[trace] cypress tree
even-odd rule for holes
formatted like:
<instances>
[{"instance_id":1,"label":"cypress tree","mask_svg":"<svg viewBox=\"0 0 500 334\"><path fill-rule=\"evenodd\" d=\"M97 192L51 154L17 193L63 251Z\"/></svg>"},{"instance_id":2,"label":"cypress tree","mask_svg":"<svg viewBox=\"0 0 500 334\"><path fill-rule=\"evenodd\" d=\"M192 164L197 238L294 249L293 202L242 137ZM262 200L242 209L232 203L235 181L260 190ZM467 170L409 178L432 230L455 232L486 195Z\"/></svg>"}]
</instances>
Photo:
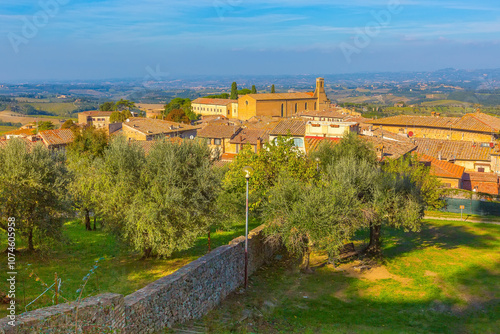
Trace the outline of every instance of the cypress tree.
<instances>
[{"instance_id":1,"label":"cypress tree","mask_svg":"<svg viewBox=\"0 0 500 334\"><path fill-rule=\"evenodd\" d=\"M252 85L251 92L251 94L256 94L257 93L256 86L254 85Z\"/></svg>"},{"instance_id":2,"label":"cypress tree","mask_svg":"<svg viewBox=\"0 0 500 334\"><path fill-rule=\"evenodd\" d=\"M275 85L273 84L271 88L271 93L275 93Z\"/></svg>"},{"instance_id":3,"label":"cypress tree","mask_svg":"<svg viewBox=\"0 0 500 334\"><path fill-rule=\"evenodd\" d=\"M231 90L231 94L230 98L234 100L238 99L238 95L237 84L238 83L234 82L232 84Z\"/></svg>"}]
</instances>

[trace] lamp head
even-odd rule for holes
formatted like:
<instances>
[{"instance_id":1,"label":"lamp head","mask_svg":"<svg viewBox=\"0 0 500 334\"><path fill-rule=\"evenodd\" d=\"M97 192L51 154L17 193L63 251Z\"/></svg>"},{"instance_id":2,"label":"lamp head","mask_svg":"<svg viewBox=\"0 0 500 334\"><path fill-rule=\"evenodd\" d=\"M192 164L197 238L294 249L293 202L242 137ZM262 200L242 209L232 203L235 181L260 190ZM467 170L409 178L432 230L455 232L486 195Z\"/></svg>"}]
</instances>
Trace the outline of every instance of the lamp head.
<instances>
[{"instance_id":1,"label":"lamp head","mask_svg":"<svg viewBox=\"0 0 500 334\"><path fill-rule=\"evenodd\" d=\"M244 174L245 172L245 178L248 179L249 179L251 175L254 170L251 166L246 166L243 169Z\"/></svg>"},{"instance_id":2,"label":"lamp head","mask_svg":"<svg viewBox=\"0 0 500 334\"><path fill-rule=\"evenodd\" d=\"M315 160L318 164L320 162L320 158L318 157L316 157Z\"/></svg>"}]
</instances>

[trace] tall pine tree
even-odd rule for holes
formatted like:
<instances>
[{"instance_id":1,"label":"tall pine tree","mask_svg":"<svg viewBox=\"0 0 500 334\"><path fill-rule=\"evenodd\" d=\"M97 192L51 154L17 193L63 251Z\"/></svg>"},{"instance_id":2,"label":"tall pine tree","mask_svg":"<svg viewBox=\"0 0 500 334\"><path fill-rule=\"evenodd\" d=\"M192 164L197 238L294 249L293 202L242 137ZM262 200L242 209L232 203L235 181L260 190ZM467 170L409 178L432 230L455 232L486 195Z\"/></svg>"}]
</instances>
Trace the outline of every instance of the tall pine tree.
<instances>
[{"instance_id":1,"label":"tall pine tree","mask_svg":"<svg viewBox=\"0 0 500 334\"><path fill-rule=\"evenodd\" d=\"M230 98L234 100L238 99L238 93L237 84L238 83L234 82L232 84L231 90L231 94Z\"/></svg>"},{"instance_id":2,"label":"tall pine tree","mask_svg":"<svg viewBox=\"0 0 500 334\"><path fill-rule=\"evenodd\" d=\"M252 85L251 92L251 94L256 94L257 93L256 86L254 85Z\"/></svg>"},{"instance_id":3,"label":"tall pine tree","mask_svg":"<svg viewBox=\"0 0 500 334\"><path fill-rule=\"evenodd\" d=\"M273 84L271 88L271 93L275 93L275 85Z\"/></svg>"}]
</instances>

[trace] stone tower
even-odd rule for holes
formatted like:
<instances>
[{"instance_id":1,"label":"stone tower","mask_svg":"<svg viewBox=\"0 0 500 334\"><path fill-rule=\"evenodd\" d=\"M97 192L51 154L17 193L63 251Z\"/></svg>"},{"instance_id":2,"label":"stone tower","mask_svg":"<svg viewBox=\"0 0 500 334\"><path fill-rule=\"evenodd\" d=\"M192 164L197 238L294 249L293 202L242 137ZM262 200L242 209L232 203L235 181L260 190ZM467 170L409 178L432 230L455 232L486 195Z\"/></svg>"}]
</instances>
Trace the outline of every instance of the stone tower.
<instances>
[{"instance_id":1,"label":"stone tower","mask_svg":"<svg viewBox=\"0 0 500 334\"><path fill-rule=\"evenodd\" d=\"M316 108L314 108L318 111L321 111L330 107L330 101L327 96L325 90L324 82L324 78L317 78L316 81L316 89L314 93L314 97L317 99Z\"/></svg>"}]
</instances>

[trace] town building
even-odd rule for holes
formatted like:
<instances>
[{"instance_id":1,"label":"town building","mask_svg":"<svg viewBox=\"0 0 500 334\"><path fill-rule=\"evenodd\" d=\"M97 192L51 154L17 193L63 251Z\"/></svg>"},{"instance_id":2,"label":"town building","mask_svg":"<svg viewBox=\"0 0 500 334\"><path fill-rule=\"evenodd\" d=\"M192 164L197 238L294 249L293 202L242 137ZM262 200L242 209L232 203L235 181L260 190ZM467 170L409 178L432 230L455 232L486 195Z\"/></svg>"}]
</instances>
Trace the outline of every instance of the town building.
<instances>
[{"instance_id":1,"label":"town building","mask_svg":"<svg viewBox=\"0 0 500 334\"><path fill-rule=\"evenodd\" d=\"M242 96L238 99L238 112L237 119L247 120L255 116L266 116L288 118L295 116L299 113L306 111L314 111L326 109L330 107L330 102L327 97L325 90L324 82L324 78L318 78L316 82L316 88L315 92L296 93L276 93L254 94L250 94Z\"/></svg>"},{"instance_id":2,"label":"town building","mask_svg":"<svg viewBox=\"0 0 500 334\"><path fill-rule=\"evenodd\" d=\"M198 130L197 137L206 139L208 144L211 149L217 152L216 154L235 153L237 152L237 148L235 143L230 142L233 137L237 135L243 129L239 126L233 125L217 124L207 124L203 129Z\"/></svg>"},{"instance_id":3,"label":"town building","mask_svg":"<svg viewBox=\"0 0 500 334\"><path fill-rule=\"evenodd\" d=\"M450 188L462 189L465 172L465 168L461 166L445 161L436 159L436 158L423 154L419 154L419 161L430 167L430 171L431 175L435 175L441 183L442 183L443 187Z\"/></svg>"},{"instance_id":4,"label":"town building","mask_svg":"<svg viewBox=\"0 0 500 334\"><path fill-rule=\"evenodd\" d=\"M250 145L252 151L256 153L262 148L265 143L269 141L269 131L267 130L256 129L246 128L242 128L239 132L232 137L229 144L235 145L236 153L237 154L243 149L245 145Z\"/></svg>"},{"instance_id":5,"label":"town building","mask_svg":"<svg viewBox=\"0 0 500 334\"><path fill-rule=\"evenodd\" d=\"M112 112L110 111L86 111L78 114L78 123L84 125L88 125L93 126L97 128L108 128L110 123L110 119Z\"/></svg>"},{"instance_id":6,"label":"town building","mask_svg":"<svg viewBox=\"0 0 500 334\"><path fill-rule=\"evenodd\" d=\"M468 172L464 174L463 183L462 189L495 195L499 195L499 191L500 187L499 183L499 179L498 174L492 173Z\"/></svg>"},{"instance_id":7,"label":"town building","mask_svg":"<svg viewBox=\"0 0 500 334\"><path fill-rule=\"evenodd\" d=\"M390 132L406 134L411 137L447 140L487 142L494 142L499 138L500 128L500 118L488 115L480 112L467 114L460 118L456 117L441 117L439 113L432 113L432 116L416 116L400 115L370 121L373 126L381 128Z\"/></svg>"},{"instance_id":8,"label":"town building","mask_svg":"<svg viewBox=\"0 0 500 334\"><path fill-rule=\"evenodd\" d=\"M497 172L500 168L498 164L498 147L488 142L458 141L444 140L421 138L415 138L414 141L417 146L417 153L427 155L437 159L447 161L455 164L464 167L467 172Z\"/></svg>"},{"instance_id":9,"label":"town building","mask_svg":"<svg viewBox=\"0 0 500 334\"><path fill-rule=\"evenodd\" d=\"M143 118L129 118L122 125L122 134L129 140L147 141L159 139L166 137L176 137L194 139L197 134L197 130L201 127L155 119Z\"/></svg>"},{"instance_id":10,"label":"town building","mask_svg":"<svg viewBox=\"0 0 500 334\"><path fill-rule=\"evenodd\" d=\"M53 150L65 150L68 145L74 141L75 137L75 133L70 129L59 129L55 130L51 130L41 131L38 135L41 139L43 143L48 149Z\"/></svg>"},{"instance_id":11,"label":"town building","mask_svg":"<svg viewBox=\"0 0 500 334\"><path fill-rule=\"evenodd\" d=\"M204 116L216 115L217 116L223 116L229 118L238 118L238 100L224 99L202 98L198 98L191 102L191 109L194 113L203 115Z\"/></svg>"}]
</instances>

